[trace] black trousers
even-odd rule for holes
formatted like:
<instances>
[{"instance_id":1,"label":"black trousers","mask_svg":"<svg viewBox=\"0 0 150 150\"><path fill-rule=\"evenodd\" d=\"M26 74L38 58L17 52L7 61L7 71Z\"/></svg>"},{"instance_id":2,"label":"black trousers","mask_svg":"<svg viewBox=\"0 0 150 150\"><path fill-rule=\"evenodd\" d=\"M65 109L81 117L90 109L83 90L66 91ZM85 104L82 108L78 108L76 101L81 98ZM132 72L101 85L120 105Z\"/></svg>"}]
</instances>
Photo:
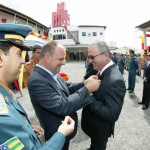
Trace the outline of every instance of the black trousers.
<instances>
[{"instance_id":1,"label":"black trousers","mask_svg":"<svg viewBox=\"0 0 150 150\"><path fill-rule=\"evenodd\" d=\"M66 141L64 145L62 150L69 150L69 141Z\"/></svg>"},{"instance_id":2,"label":"black trousers","mask_svg":"<svg viewBox=\"0 0 150 150\"><path fill-rule=\"evenodd\" d=\"M149 91L150 87L145 84L147 83L144 83L143 86L143 92L142 103L144 103L146 107L148 107L150 102L150 89Z\"/></svg>"},{"instance_id":3,"label":"black trousers","mask_svg":"<svg viewBox=\"0 0 150 150\"><path fill-rule=\"evenodd\" d=\"M91 145L90 150L106 150L107 142L108 142L108 138L104 139L99 139L93 138L95 139L91 138Z\"/></svg>"}]
</instances>

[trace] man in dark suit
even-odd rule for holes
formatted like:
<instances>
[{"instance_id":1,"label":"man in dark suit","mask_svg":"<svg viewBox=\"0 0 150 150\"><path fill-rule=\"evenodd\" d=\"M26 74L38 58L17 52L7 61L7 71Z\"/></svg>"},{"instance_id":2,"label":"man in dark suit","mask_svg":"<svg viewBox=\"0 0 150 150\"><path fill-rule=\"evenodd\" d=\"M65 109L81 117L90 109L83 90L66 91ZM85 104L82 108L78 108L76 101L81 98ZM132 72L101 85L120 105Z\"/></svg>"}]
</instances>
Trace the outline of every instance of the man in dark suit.
<instances>
[{"instance_id":1,"label":"man in dark suit","mask_svg":"<svg viewBox=\"0 0 150 150\"><path fill-rule=\"evenodd\" d=\"M95 101L95 98L91 94L96 91L100 86L100 82L96 76L91 77L84 82L78 83L68 83L62 80L58 73L60 72L61 66L65 64L66 51L64 47L60 44L55 41L52 41L43 46L41 51L39 63L35 67L34 71L30 77L28 84L28 88L32 103L35 110L37 116L42 126L45 130L45 139L48 140L56 131L61 122L67 114L69 115L75 120L76 124L74 133L68 136L65 144L62 150L68 150L69 146L69 141L75 136L77 129L77 115L76 111L88 104Z\"/></svg>"},{"instance_id":2,"label":"man in dark suit","mask_svg":"<svg viewBox=\"0 0 150 150\"><path fill-rule=\"evenodd\" d=\"M137 103L139 104L143 104L142 110L143 108L143 110L148 109L150 101L150 89L149 91L150 87L150 52L149 52L146 59L144 70L144 76L143 89L143 93L142 102Z\"/></svg>"},{"instance_id":3,"label":"man in dark suit","mask_svg":"<svg viewBox=\"0 0 150 150\"><path fill-rule=\"evenodd\" d=\"M105 150L106 148L107 143L108 139L111 135L112 133L114 136L114 130L115 122L117 121L121 111L126 90L124 80L122 75L116 66L113 62L110 57L110 52L108 47L105 42L98 42L90 45L88 51L88 57L90 61L93 65L94 69L98 71L98 75L101 81L101 85L100 88L92 95L95 97L96 101L84 107L82 114L82 118L81 123L82 129L91 139L91 145L90 150Z\"/></svg>"}]
</instances>

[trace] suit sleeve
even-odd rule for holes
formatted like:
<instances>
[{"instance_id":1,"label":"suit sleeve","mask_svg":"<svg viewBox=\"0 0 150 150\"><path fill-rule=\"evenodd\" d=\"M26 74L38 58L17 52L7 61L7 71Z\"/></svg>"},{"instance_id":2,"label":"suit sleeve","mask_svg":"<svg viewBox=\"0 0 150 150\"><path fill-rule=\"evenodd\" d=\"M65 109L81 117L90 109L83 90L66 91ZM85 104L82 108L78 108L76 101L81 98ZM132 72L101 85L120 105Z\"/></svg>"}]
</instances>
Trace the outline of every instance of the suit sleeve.
<instances>
[{"instance_id":1,"label":"suit sleeve","mask_svg":"<svg viewBox=\"0 0 150 150\"><path fill-rule=\"evenodd\" d=\"M126 92L125 87L123 81L120 80L120 81L113 82L109 87L107 92L105 96L104 94L105 103L101 103L103 102L99 100L100 101L95 101L95 102L90 104L89 106L88 104L88 108L96 115L102 119L108 122L113 122L117 121L118 118L122 108L124 96L125 96L125 90Z\"/></svg>"},{"instance_id":2,"label":"suit sleeve","mask_svg":"<svg viewBox=\"0 0 150 150\"><path fill-rule=\"evenodd\" d=\"M70 114L74 113L82 107L94 101L96 99L92 96L90 96L88 91L86 87L84 86L72 94L71 95L67 95L57 87L53 85L49 82L47 82L47 80L42 81L42 82L38 79L30 81L30 83L28 86L31 99L34 104L35 102L37 106L39 103L39 105L48 111L49 111L62 116L70 115ZM72 92L74 91L73 89Z\"/></svg>"}]
</instances>

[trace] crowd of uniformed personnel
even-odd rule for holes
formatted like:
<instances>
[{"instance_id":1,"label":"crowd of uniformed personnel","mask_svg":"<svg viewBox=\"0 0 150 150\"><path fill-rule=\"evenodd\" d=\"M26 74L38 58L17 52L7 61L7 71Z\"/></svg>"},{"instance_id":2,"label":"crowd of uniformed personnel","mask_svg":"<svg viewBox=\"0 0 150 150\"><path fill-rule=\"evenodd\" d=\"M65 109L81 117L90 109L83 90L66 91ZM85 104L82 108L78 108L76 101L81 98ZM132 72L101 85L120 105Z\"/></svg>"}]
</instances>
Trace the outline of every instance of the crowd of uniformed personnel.
<instances>
[{"instance_id":1,"label":"crowd of uniformed personnel","mask_svg":"<svg viewBox=\"0 0 150 150\"><path fill-rule=\"evenodd\" d=\"M129 90L129 93L133 93L134 92L136 77L136 75L140 76L144 79L143 82L143 95L141 96L142 98L142 102L137 103L139 104L143 104L142 110L148 109L150 101L149 89L150 87L150 65L149 67L150 61L150 54L149 50L144 51L144 55L138 54L136 55L134 52L134 50L129 50L130 55L126 55L113 53L112 55L112 59L115 64L119 66L118 67L121 73L123 74L122 71L124 69L128 70L129 73L128 78L128 86L127 90ZM143 69L143 73L142 75L142 71ZM119 56L121 55L122 57ZM121 65L121 70L120 68Z\"/></svg>"}]
</instances>

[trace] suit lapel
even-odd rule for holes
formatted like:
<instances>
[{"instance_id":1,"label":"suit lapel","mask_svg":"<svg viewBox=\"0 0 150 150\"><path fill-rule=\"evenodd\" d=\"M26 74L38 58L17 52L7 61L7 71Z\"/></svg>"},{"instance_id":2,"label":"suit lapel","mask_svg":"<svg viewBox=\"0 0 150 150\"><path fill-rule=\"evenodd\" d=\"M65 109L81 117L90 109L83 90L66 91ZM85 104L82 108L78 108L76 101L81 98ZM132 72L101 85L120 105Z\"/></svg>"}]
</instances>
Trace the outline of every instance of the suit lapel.
<instances>
[{"instance_id":1,"label":"suit lapel","mask_svg":"<svg viewBox=\"0 0 150 150\"><path fill-rule=\"evenodd\" d=\"M65 83L64 83L62 78L58 75L58 81L61 85L61 89L66 93L69 95L69 92L67 87Z\"/></svg>"},{"instance_id":2,"label":"suit lapel","mask_svg":"<svg viewBox=\"0 0 150 150\"><path fill-rule=\"evenodd\" d=\"M107 73L108 75L111 71L112 70L117 66L114 64L112 65L107 68L106 67L106 71L105 69L104 71L100 77L100 79L102 79L104 75L105 76Z\"/></svg>"},{"instance_id":3,"label":"suit lapel","mask_svg":"<svg viewBox=\"0 0 150 150\"><path fill-rule=\"evenodd\" d=\"M48 81L50 84L51 85L55 88L55 90L59 92L60 94L60 90L58 89L60 89L68 95L69 93L67 86L66 87L65 82L64 84L60 76L58 74L58 81L61 85L61 86L56 82L50 74L43 69L39 67L35 66L35 69L33 70L35 70L41 74L42 76L46 77Z\"/></svg>"}]
</instances>

